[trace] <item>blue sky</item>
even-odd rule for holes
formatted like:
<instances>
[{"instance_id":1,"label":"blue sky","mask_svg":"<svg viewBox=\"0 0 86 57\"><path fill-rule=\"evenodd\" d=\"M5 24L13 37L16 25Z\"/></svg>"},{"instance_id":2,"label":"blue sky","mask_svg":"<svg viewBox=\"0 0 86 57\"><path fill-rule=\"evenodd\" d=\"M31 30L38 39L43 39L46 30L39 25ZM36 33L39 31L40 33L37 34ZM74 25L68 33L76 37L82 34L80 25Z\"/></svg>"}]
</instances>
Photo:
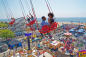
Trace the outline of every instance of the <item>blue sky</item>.
<instances>
[{"instance_id":1,"label":"blue sky","mask_svg":"<svg viewBox=\"0 0 86 57\"><path fill-rule=\"evenodd\" d=\"M86 17L86 0L49 0L50 4L55 15L55 17ZM24 6L24 10L21 9L20 5L20 1L18 0L6 0L8 1L4 0L3 1L4 1L6 8L5 10L4 5L3 3L2 0L0 0L0 18L8 18L5 16L9 16L9 19L12 15L13 16L16 18L23 16L22 13L22 11L26 10L25 11L24 15L27 15L29 10L30 12L31 10L30 4L29 4L27 4L27 2L28 1L28 2L29 3L29 1L30 0L22 0L23 6ZM32 2L33 2L36 14L37 17L46 16L47 17L48 12L49 12L46 5L44 0L32 0ZM8 12L8 14L5 13Z\"/></svg>"}]
</instances>

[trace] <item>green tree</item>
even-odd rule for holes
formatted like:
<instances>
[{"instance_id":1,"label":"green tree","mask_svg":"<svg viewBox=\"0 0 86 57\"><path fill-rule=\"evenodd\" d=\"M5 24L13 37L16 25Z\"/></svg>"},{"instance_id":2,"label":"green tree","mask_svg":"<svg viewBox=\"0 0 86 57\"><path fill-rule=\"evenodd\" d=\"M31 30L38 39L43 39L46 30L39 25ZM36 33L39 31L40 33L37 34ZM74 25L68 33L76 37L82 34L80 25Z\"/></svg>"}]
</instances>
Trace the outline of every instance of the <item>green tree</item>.
<instances>
[{"instance_id":1,"label":"green tree","mask_svg":"<svg viewBox=\"0 0 86 57\"><path fill-rule=\"evenodd\" d=\"M0 29L0 37L5 40L9 38L14 38L14 32L13 32L10 30L6 29L2 29L1 31Z\"/></svg>"},{"instance_id":2,"label":"green tree","mask_svg":"<svg viewBox=\"0 0 86 57\"><path fill-rule=\"evenodd\" d=\"M5 23L0 22L0 27L8 27L8 25L9 24Z\"/></svg>"}]
</instances>

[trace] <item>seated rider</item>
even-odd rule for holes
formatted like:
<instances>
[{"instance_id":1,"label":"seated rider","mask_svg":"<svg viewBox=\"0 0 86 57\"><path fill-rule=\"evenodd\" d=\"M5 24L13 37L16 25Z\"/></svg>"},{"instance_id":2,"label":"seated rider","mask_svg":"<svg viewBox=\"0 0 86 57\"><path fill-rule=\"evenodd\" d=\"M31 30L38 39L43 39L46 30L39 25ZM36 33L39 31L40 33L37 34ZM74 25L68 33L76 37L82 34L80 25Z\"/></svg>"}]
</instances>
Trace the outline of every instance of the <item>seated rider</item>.
<instances>
[{"instance_id":1,"label":"seated rider","mask_svg":"<svg viewBox=\"0 0 86 57\"><path fill-rule=\"evenodd\" d=\"M15 21L15 18L12 17L11 20L14 21Z\"/></svg>"},{"instance_id":2,"label":"seated rider","mask_svg":"<svg viewBox=\"0 0 86 57\"><path fill-rule=\"evenodd\" d=\"M30 19L33 20L34 20L34 18L32 14L30 12Z\"/></svg>"},{"instance_id":3,"label":"seated rider","mask_svg":"<svg viewBox=\"0 0 86 57\"><path fill-rule=\"evenodd\" d=\"M15 18L12 17L10 22L8 23L11 25L13 25L15 22Z\"/></svg>"},{"instance_id":4,"label":"seated rider","mask_svg":"<svg viewBox=\"0 0 86 57\"><path fill-rule=\"evenodd\" d=\"M46 23L46 17L44 15L42 18L41 27L45 25L49 25L47 21Z\"/></svg>"},{"instance_id":5,"label":"seated rider","mask_svg":"<svg viewBox=\"0 0 86 57\"><path fill-rule=\"evenodd\" d=\"M49 25L47 21L46 23L46 17L44 16L42 16L42 20L40 28L41 30L44 25ZM43 36L43 34L41 33L42 38Z\"/></svg>"},{"instance_id":6,"label":"seated rider","mask_svg":"<svg viewBox=\"0 0 86 57\"><path fill-rule=\"evenodd\" d=\"M48 23L51 24L54 22L54 17L53 19L54 15L53 13L48 13L48 18L49 16L48 21Z\"/></svg>"},{"instance_id":7,"label":"seated rider","mask_svg":"<svg viewBox=\"0 0 86 57\"><path fill-rule=\"evenodd\" d=\"M27 18L26 18L29 24L31 17L30 19L29 15L27 15Z\"/></svg>"},{"instance_id":8,"label":"seated rider","mask_svg":"<svg viewBox=\"0 0 86 57\"><path fill-rule=\"evenodd\" d=\"M27 18L28 22L30 22L30 18Z\"/></svg>"}]
</instances>

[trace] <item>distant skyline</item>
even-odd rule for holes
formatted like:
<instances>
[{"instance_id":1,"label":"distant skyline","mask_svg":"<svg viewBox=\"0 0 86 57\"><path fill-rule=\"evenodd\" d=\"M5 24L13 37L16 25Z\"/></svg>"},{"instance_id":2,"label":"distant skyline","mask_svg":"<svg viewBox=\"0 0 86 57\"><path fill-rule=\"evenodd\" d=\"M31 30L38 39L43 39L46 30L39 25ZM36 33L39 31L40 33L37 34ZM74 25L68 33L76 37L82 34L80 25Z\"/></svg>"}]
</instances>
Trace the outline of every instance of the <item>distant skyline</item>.
<instances>
[{"instance_id":1,"label":"distant skyline","mask_svg":"<svg viewBox=\"0 0 86 57\"><path fill-rule=\"evenodd\" d=\"M50 4L55 15L55 17L86 17L86 0L49 0ZM14 18L18 18L23 16L21 7L20 6L20 0L0 0L0 19L4 18L8 18L5 16L9 16L9 19L12 15ZM35 12L37 17L39 18L43 16L46 16L47 17L48 12L49 12L46 5L45 0L32 0L34 6ZM31 12L31 6L29 0L23 0L22 1L24 7L24 11L23 9L24 12L25 10L24 15L27 15L30 10ZM27 1L28 1L29 4L27 4ZM5 4L6 8L4 6ZM6 13L7 12L9 13Z\"/></svg>"}]
</instances>

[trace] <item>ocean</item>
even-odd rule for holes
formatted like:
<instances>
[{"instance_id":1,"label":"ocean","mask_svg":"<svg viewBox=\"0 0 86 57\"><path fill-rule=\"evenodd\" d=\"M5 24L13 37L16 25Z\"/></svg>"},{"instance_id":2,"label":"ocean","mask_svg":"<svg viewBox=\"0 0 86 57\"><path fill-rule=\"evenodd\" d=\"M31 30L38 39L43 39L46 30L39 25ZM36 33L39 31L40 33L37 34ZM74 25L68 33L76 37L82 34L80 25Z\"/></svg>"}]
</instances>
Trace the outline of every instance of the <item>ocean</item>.
<instances>
[{"instance_id":1,"label":"ocean","mask_svg":"<svg viewBox=\"0 0 86 57\"><path fill-rule=\"evenodd\" d=\"M77 22L80 23L78 22L82 23L86 23L86 17L72 17L68 18L55 18L55 21L58 22ZM11 22L10 18L9 21L8 20L8 19L4 19L0 19L0 21L5 22L9 22L10 20ZM37 18L38 22L42 21L41 20L41 18Z\"/></svg>"}]
</instances>

